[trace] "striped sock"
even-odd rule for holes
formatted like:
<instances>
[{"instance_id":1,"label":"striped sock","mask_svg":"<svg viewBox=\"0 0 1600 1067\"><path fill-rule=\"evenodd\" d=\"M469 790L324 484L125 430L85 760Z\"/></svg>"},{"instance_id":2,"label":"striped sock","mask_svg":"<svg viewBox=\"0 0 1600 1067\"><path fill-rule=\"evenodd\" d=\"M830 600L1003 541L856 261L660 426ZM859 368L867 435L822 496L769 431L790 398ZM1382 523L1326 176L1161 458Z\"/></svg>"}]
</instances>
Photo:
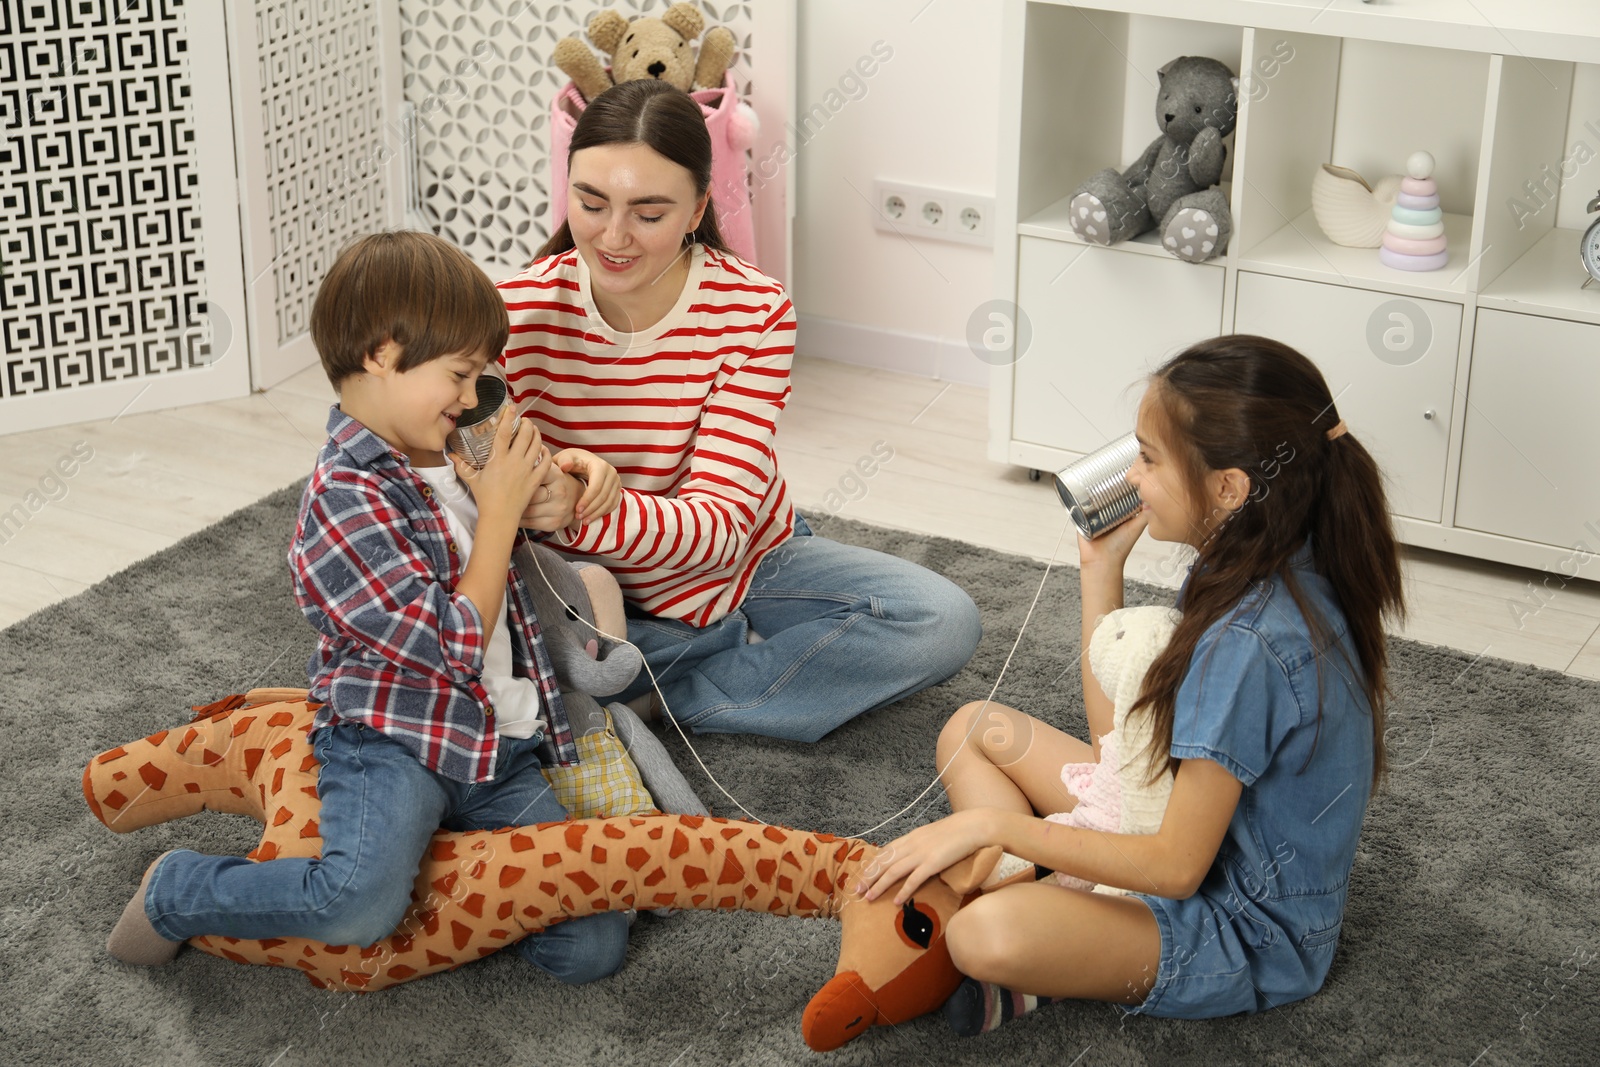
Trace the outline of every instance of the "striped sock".
<instances>
[{"instance_id":1,"label":"striped sock","mask_svg":"<svg viewBox=\"0 0 1600 1067\"><path fill-rule=\"evenodd\" d=\"M994 984L965 978L954 994L947 1000L943 1009L946 1020L959 1036L973 1036L993 1030L1004 1022L1052 1002L1053 998L1038 996L1016 992Z\"/></svg>"}]
</instances>

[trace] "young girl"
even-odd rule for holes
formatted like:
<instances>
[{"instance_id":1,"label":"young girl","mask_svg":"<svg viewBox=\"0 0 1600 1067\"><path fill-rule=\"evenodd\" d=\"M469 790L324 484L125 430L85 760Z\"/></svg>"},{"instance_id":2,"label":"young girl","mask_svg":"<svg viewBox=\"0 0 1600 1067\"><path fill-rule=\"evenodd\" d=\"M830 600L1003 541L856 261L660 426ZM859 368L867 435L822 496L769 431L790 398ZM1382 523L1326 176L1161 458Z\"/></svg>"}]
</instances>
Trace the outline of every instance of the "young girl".
<instances>
[{"instance_id":1,"label":"young girl","mask_svg":"<svg viewBox=\"0 0 1600 1067\"><path fill-rule=\"evenodd\" d=\"M574 508L579 482L536 496L523 524L564 529L548 543L611 569L629 605L628 638L643 650L675 718L698 731L754 733L812 742L850 718L944 680L968 662L981 633L977 610L963 590L936 574L895 557L815 537L793 507L773 449L777 422L788 396L796 314L781 285L726 250L709 193L713 151L700 108L688 95L647 78L615 86L588 104L571 139L567 220L528 269L500 285L512 325L503 363L516 402L533 401L531 415L552 450L581 447L611 462L622 479L622 506L602 519ZM651 679L643 672L622 699L647 693Z\"/></svg>"},{"instance_id":2,"label":"young girl","mask_svg":"<svg viewBox=\"0 0 1600 1067\"><path fill-rule=\"evenodd\" d=\"M1147 674L1135 713L1154 717L1153 769L1176 769L1163 825L1152 835L1109 834L1066 826L1041 818L1075 806L1060 777L1063 764L1097 760L1100 737L1112 727L1112 705L1086 667L1082 671L1090 745L1010 708L980 702L960 708L941 733L936 755L954 815L893 841L860 886L872 898L906 877L894 899L904 901L926 878L991 843L1051 870L1132 892L1125 897L1061 888L1053 880L1010 886L979 898L952 918L946 936L957 968L969 977L945 1009L957 1032L977 1033L1049 1000L1070 997L1116 1002L1153 1015L1200 1018L1263 1010L1308 996L1321 987L1334 954L1366 798L1382 776L1386 657L1382 615L1403 612L1398 556L1377 465L1340 419L1322 375L1305 356L1266 338L1238 335L1198 343L1158 368L1140 405L1136 430L1142 451L1128 477L1144 501L1139 516L1095 541L1080 541L1084 651L1099 618L1122 605L1124 562L1140 534L1193 545L1199 554L1177 599L1182 622Z\"/></svg>"}]
</instances>

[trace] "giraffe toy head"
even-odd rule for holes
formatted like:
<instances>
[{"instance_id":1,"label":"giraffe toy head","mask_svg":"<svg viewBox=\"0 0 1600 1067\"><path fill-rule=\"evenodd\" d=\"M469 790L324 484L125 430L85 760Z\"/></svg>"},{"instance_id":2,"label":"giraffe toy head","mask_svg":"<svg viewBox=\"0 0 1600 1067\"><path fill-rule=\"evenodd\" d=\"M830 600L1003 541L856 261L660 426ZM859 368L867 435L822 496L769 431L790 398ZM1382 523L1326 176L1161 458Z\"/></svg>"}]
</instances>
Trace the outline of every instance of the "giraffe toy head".
<instances>
[{"instance_id":1,"label":"giraffe toy head","mask_svg":"<svg viewBox=\"0 0 1600 1067\"><path fill-rule=\"evenodd\" d=\"M318 987L367 992L460 966L558 922L606 910L632 907L759 911L777 915L841 918L843 926L839 971L804 1011L801 1030L809 1046L820 1051L837 1048L875 1024L900 1023L938 1008L960 982L943 939L948 922L995 861L983 852L927 884L904 908L893 904L890 892L869 903L852 891L860 872L879 850L868 842L758 823L688 815L629 815L466 833L441 831L433 837L413 888L413 904L394 933L370 946L330 945L298 938L195 937L190 945L236 962L296 968ZM315 710L301 690L258 690L201 708L193 722L110 750L92 759L82 778L85 798L96 817L119 833L209 810L253 816L264 828L251 860L319 856L317 766L307 737Z\"/></svg>"},{"instance_id":2,"label":"giraffe toy head","mask_svg":"<svg viewBox=\"0 0 1600 1067\"><path fill-rule=\"evenodd\" d=\"M842 923L841 950L837 973L810 1001L803 1015L802 1032L807 1045L818 1052L837 1049L873 1025L897 1025L939 1008L961 981L943 938L948 922L957 910L976 896L978 888L997 863L1002 850L996 846L979 852L925 883L904 905L895 906L891 890L872 901L851 894L840 914Z\"/></svg>"}]
</instances>

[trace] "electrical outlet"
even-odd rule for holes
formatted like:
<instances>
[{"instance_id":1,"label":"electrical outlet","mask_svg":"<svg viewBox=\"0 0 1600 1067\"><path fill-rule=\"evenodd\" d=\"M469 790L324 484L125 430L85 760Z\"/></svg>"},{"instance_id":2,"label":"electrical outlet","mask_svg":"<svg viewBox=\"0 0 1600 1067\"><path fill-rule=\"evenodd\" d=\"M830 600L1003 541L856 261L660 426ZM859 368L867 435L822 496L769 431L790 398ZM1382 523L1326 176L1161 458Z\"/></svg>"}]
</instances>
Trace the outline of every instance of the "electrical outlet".
<instances>
[{"instance_id":1,"label":"electrical outlet","mask_svg":"<svg viewBox=\"0 0 1600 1067\"><path fill-rule=\"evenodd\" d=\"M910 237L924 237L978 245L993 245L993 234L991 222L995 204L992 197L879 179L874 182L873 224L877 229Z\"/></svg>"}]
</instances>

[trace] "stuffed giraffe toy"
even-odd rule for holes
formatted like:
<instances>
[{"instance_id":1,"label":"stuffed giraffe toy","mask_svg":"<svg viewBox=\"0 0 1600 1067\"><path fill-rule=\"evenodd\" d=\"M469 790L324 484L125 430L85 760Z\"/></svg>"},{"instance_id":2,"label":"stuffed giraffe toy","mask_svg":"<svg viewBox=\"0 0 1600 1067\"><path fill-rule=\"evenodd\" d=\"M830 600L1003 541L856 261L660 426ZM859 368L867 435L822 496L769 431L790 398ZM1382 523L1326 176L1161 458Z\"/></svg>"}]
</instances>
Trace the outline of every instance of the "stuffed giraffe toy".
<instances>
[{"instance_id":1,"label":"stuffed giraffe toy","mask_svg":"<svg viewBox=\"0 0 1600 1067\"><path fill-rule=\"evenodd\" d=\"M898 1024L938 1008L960 982L943 939L948 919L974 896L1000 856L999 848L983 850L930 881L905 906L894 906L890 892L869 903L851 891L857 876L879 851L864 841L758 823L692 815L631 815L484 831L435 833L414 885L412 906L392 935L366 948L329 945L297 938L194 937L190 945L236 962L298 968L319 988L370 992L481 958L561 920L633 907L756 911L785 916L838 917L843 923L837 974L811 1000L802 1019L803 1037L818 1052L840 1047L873 1024ZM264 824L262 841L248 856L255 861L319 855L317 772L308 737L315 709L300 690L254 690L203 707L189 724L111 749L91 760L83 776L83 793L94 815L113 831L126 832L209 810L248 815Z\"/></svg>"}]
</instances>

